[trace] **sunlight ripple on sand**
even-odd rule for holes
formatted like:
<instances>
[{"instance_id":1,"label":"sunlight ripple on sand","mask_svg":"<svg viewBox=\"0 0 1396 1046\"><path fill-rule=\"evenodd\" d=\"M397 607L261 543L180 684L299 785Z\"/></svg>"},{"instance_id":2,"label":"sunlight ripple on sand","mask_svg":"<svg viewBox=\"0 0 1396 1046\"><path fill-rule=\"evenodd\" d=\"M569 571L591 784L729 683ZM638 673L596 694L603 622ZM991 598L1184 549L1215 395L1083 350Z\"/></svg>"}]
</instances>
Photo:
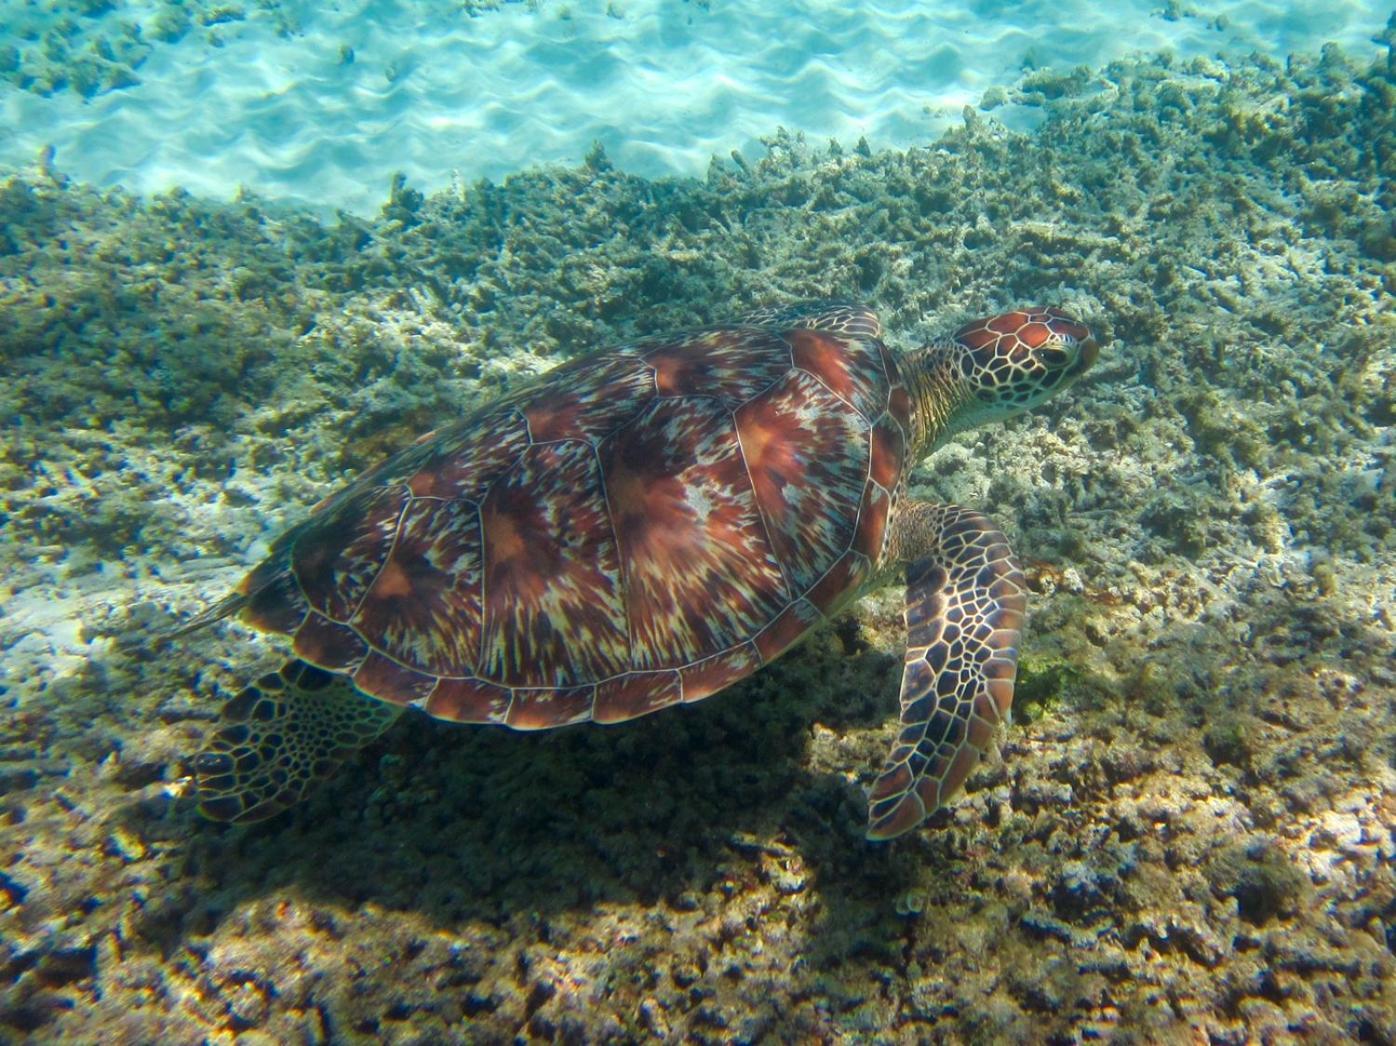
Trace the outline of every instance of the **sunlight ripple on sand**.
<instances>
[{"instance_id":1,"label":"sunlight ripple on sand","mask_svg":"<svg viewBox=\"0 0 1396 1046\"><path fill-rule=\"evenodd\" d=\"M602 2L511 4L473 19L445 0L413 4L360 0L331 7L300 1L282 5L300 20L298 34L278 36L267 12L253 9L245 21L192 30L177 45L158 44L138 72L140 84L85 100L66 90L46 99L4 84L0 91L0 164L27 164L47 143L56 146L59 169L98 184L150 191L178 186L225 197L244 185L264 195L368 213L382 202L392 172L403 171L418 188L436 189L452 176L497 178L538 162L574 163L598 140L615 163L636 173L702 175L712 155L757 151L755 139L781 126L804 131L811 140L898 146L931 139L994 84L1011 85L1027 67L1100 65L1130 51L1172 49L1185 56L1235 49L1284 54L1330 38L1361 51L1384 22L1390 0L1217 1L1202 15L1165 19L1155 0L1126 0L1108 7L1081 0L936 4L907 0L851 5L805 0L726 0L709 8L666 0L623 0L609 17ZM1011 125L1030 126L1034 110L1006 106L994 114ZM130 4L120 10L126 19L142 9Z\"/></svg>"}]
</instances>

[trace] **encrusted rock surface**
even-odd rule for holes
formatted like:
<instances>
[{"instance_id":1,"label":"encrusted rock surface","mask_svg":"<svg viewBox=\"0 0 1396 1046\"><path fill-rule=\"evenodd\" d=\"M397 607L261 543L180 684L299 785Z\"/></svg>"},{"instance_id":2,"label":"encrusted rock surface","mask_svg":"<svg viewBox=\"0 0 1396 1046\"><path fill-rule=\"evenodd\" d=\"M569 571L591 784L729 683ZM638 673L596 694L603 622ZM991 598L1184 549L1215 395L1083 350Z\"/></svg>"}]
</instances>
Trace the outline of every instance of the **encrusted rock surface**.
<instances>
[{"instance_id":1,"label":"encrusted rock surface","mask_svg":"<svg viewBox=\"0 0 1396 1046\"><path fill-rule=\"evenodd\" d=\"M930 148L891 153L815 148L782 133L759 165L715 164L706 182L648 182L615 172L599 153L574 170L541 170L428 198L398 184L379 218L324 225L256 198L220 205L177 194L142 201L71 184L45 165L0 183L0 701L0 1037L169 1043L619 1041L1391 1041L1396 1038L1396 619L1396 479L1393 470L1396 84L1390 64L1359 69L1333 51L1287 65L1137 62L1055 79L1034 73L1015 95L1046 110L1035 135L1007 134L981 115ZM892 738L901 596L883 591L756 678L701 705L622 726L527 735L406 720L304 808L249 831L202 823L193 812L185 761L223 698L279 651L234 625L170 642L161 633L227 588L275 532L382 452L587 346L728 317L769 302L830 295L870 300L902 345L986 310L1040 299L1083 314L1108 345L1092 378L1033 417L967 436L923 465L916 486L993 513L1024 556L1035 592L1016 727L956 807L892 846L862 841L863 790Z\"/></svg>"},{"instance_id":2,"label":"encrusted rock surface","mask_svg":"<svg viewBox=\"0 0 1396 1046\"><path fill-rule=\"evenodd\" d=\"M158 0L154 3L131 5L118 0L74 0L66 5L13 3L5 8L7 42L0 45L0 78L19 88L44 96L70 90L86 99L139 84L141 68L156 48L183 40L192 35L213 61L227 27L255 18L283 37L299 31L297 16L278 0L258 0L252 3L223 0Z\"/></svg>"}]
</instances>

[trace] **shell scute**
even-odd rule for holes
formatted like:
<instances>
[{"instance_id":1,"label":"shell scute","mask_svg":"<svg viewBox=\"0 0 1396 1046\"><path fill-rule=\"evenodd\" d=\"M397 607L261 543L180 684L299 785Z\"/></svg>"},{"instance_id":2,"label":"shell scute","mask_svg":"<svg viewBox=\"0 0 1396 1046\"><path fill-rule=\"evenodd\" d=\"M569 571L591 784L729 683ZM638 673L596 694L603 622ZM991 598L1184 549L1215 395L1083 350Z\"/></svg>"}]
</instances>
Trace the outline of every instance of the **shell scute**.
<instances>
[{"instance_id":1,"label":"shell scute","mask_svg":"<svg viewBox=\"0 0 1396 1046\"><path fill-rule=\"evenodd\" d=\"M480 501L495 478L512 465L530 444L528 424L523 414L510 403L488 408L438 435L421 456L416 472L406 481L414 496Z\"/></svg>"},{"instance_id":2,"label":"shell scute","mask_svg":"<svg viewBox=\"0 0 1396 1046\"><path fill-rule=\"evenodd\" d=\"M763 664L761 656L754 643L746 642L735 648L690 664L680 670L684 703L690 703L700 700L717 692L752 673Z\"/></svg>"},{"instance_id":3,"label":"shell scute","mask_svg":"<svg viewBox=\"0 0 1396 1046\"><path fill-rule=\"evenodd\" d=\"M623 562L635 669L676 668L744 640L769 622L786 602L782 572L769 544L746 473L730 412L710 398L658 399L603 444L600 453L610 512Z\"/></svg>"},{"instance_id":4,"label":"shell scute","mask_svg":"<svg viewBox=\"0 0 1396 1046\"><path fill-rule=\"evenodd\" d=\"M855 551L875 562L880 558L890 507L890 496L885 489L869 479L862 501L852 546Z\"/></svg>"},{"instance_id":5,"label":"shell scute","mask_svg":"<svg viewBox=\"0 0 1396 1046\"><path fill-rule=\"evenodd\" d=\"M791 580L790 596L798 596L812 586L849 544L868 469L866 424L860 416L811 375L797 370L786 381L736 411L736 423L746 467L775 552Z\"/></svg>"},{"instance_id":6,"label":"shell scute","mask_svg":"<svg viewBox=\"0 0 1396 1046\"><path fill-rule=\"evenodd\" d=\"M754 642L764 661L769 662L787 650L807 632L822 620L822 615L808 600L800 599L789 606L768 626L755 637Z\"/></svg>"},{"instance_id":7,"label":"shell scute","mask_svg":"<svg viewBox=\"0 0 1396 1046\"><path fill-rule=\"evenodd\" d=\"M295 575L281 562L271 558L249 574L238 589L249 599L241 615L247 623L262 630L290 634L298 629L310 611L309 605Z\"/></svg>"},{"instance_id":8,"label":"shell scute","mask_svg":"<svg viewBox=\"0 0 1396 1046\"><path fill-rule=\"evenodd\" d=\"M427 713L437 718L464 723L493 724L504 724L512 701L513 693L509 688L471 677L462 679L441 679L422 706Z\"/></svg>"},{"instance_id":9,"label":"shell scute","mask_svg":"<svg viewBox=\"0 0 1396 1046\"><path fill-rule=\"evenodd\" d=\"M404 512L397 539L350 622L371 645L406 664L437 675L471 671L479 658L481 642L481 539L478 513L473 502L462 500L413 499Z\"/></svg>"},{"instance_id":10,"label":"shell scute","mask_svg":"<svg viewBox=\"0 0 1396 1046\"><path fill-rule=\"evenodd\" d=\"M394 704L418 703L428 697L437 683L437 677L412 670L374 651L367 655L352 677L355 684L364 693Z\"/></svg>"},{"instance_id":11,"label":"shell scute","mask_svg":"<svg viewBox=\"0 0 1396 1046\"><path fill-rule=\"evenodd\" d=\"M310 613L294 634L293 646L297 654L315 666L337 672L353 672L369 652L368 646L354 630L345 625L330 620L318 613Z\"/></svg>"},{"instance_id":12,"label":"shell scute","mask_svg":"<svg viewBox=\"0 0 1396 1046\"><path fill-rule=\"evenodd\" d=\"M506 724L514 729L525 730L548 729L585 721L590 718L595 695L595 686L556 688L516 689L505 720Z\"/></svg>"},{"instance_id":13,"label":"shell scute","mask_svg":"<svg viewBox=\"0 0 1396 1046\"><path fill-rule=\"evenodd\" d=\"M905 467L906 441L903 429L889 415L884 415L874 427L872 432L869 476L884 489L893 490Z\"/></svg>"},{"instance_id":14,"label":"shell scute","mask_svg":"<svg viewBox=\"0 0 1396 1046\"><path fill-rule=\"evenodd\" d=\"M652 368L656 391L661 397L710 396L718 398L731 410L777 381L791 368L789 345L774 332L755 328L737 328L699 332L673 340L636 346L638 354Z\"/></svg>"},{"instance_id":15,"label":"shell scute","mask_svg":"<svg viewBox=\"0 0 1396 1046\"><path fill-rule=\"evenodd\" d=\"M629 632L622 592L621 567L596 454L587 442L571 441L530 446L511 470L497 480L480 509L484 551L483 606L483 650L478 675L509 685L573 686L624 671L630 662Z\"/></svg>"},{"instance_id":16,"label":"shell scute","mask_svg":"<svg viewBox=\"0 0 1396 1046\"><path fill-rule=\"evenodd\" d=\"M679 671L671 671L631 673L598 684L592 718L597 723L617 723L642 716L677 703L682 699Z\"/></svg>"},{"instance_id":17,"label":"shell scute","mask_svg":"<svg viewBox=\"0 0 1396 1046\"><path fill-rule=\"evenodd\" d=\"M848 551L815 583L808 593L806 598L819 610L826 615L833 613L841 606L848 596L859 589L871 572L871 563L867 557L855 551Z\"/></svg>"},{"instance_id":18,"label":"shell scute","mask_svg":"<svg viewBox=\"0 0 1396 1046\"><path fill-rule=\"evenodd\" d=\"M571 388L565 381L568 371L551 378L548 383L552 390L548 395L531 398L520 405L532 442L539 443L562 440L598 440L631 417L639 406L655 393L653 371L632 354L627 353L596 360L594 368L587 371L587 380Z\"/></svg>"},{"instance_id":19,"label":"shell scute","mask_svg":"<svg viewBox=\"0 0 1396 1046\"><path fill-rule=\"evenodd\" d=\"M352 616L377 576L396 535L409 495L403 487L367 488L337 503L331 511L316 519L297 536L291 551L291 566L310 605L327 617L343 621Z\"/></svg>"},{"instance_id":20,"label":"shell scute","mask_svg":"<svg viewBox=\"0 0 1396 1046\"><path fill-rule=\"evenodd\" d=\"M873 419L882 412L886 397L887 380L880 343L872 339L840 337L823 331L795 330L787 333L795 365L816 378L834 394L849 404L867 419Z\"/></svg>"}]
</instances>

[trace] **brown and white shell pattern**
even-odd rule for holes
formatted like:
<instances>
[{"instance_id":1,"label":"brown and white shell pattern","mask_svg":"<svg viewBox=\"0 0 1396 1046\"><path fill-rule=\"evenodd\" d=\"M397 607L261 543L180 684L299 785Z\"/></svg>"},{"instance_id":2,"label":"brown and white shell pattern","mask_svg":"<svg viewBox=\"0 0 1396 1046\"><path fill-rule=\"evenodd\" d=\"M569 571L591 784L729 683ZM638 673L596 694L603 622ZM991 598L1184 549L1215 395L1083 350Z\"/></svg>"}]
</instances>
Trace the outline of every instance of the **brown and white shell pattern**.
<instances>
[{"instance_id":1,"label":"brown and white shell pattern","mask_svg":"<svg viewBox=\"0 0 1396 1046\"><path fill-rule=\"evenodd\" d=\"M558 367L538 383L420 440L317 508L243 581L247 621L292 636L296 653L317 666L348 675L363 692L388 702L415 705L442 719L536 730L582 721L617 722L713 694L772 660L859 590L885 552L889 518L911 439L910 398L871 317L859 331L729 326L607 350Z\"/></svg>"}]
</instances>

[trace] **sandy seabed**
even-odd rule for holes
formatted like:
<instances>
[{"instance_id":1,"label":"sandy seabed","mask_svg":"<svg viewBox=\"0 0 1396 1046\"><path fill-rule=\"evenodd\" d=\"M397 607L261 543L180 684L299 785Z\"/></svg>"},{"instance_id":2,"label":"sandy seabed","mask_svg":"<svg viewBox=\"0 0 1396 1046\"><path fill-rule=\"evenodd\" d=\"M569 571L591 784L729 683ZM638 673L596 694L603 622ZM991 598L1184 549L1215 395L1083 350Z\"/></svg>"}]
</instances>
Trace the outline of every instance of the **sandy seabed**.
<instances>
[{"instance_id":1,"label":"sandy seabed","mask_svg":"<svg viewBox=\"0 0 1396 1046\"><path fill-rule=\"evenodd\" d=\"M1008 133L980 113L930 147L877 153L774 135L758 164L715 164L705 181L651 181L619 173L598 151L575 169L539 169L426 197L399 183L379 218L328 225L275 202L97 192L42 164L0 183L0 524L0 1039L130 1042L860 1041L1389 1042L1396 1038L1396 616L1396 318L1395 72L1390 60L1359 68L1333 49L1286 63L1134 60L1091 72L1030 74L1009 99L1045 111L1032 136ZM280 528L385 451L585 347L730 317L759 304L833 295L870 301L903 347L971 316L1021 302L1055 302L1089 319L1107 347L1087 381L1031 417L964 437L923 464L913 488L990 511L1026 560L1034 593L1014 730L959 803L895 845L863 842L864 792L894 734L901 593L879 592L765 672L705 703L625 725L530 735L406 720L301 809L249 830L204 823L192 808L187 761L226 696L282 652L234 624L170 642L166 630L228 589Z\"/></svg>"},{"instance_id":2,"label":"sandy seabed","mask_svg":"<svg viewBox=\"0 0 1396 1046\"><path fill-rule=\"evenodd\" d=\"M1185 58L1222 53L1283 55L1331 41L1368 54L1389 0L1111 0L860 0L338 0L0 0L0 166L24 165L41 147L52 146L66 175L96 186L152 194L175 188L222 199L244 186L333 220L335 208L370 214L394 170L404 172L418 189L438 191L457 171L467 183L549 163L573 164L593 141L601 141L618 167L650 177L702 175L712 155L760 154L759 138L778 126L801 128L812 140L866 138L878 149L924 143L957 123L962 107L1012 83L1024 69L1097 66L1134 52L1167 52ZM1025 131L1039 113L1010 105L995 109L998 121Z\"/></svg>"}]
</instances>

